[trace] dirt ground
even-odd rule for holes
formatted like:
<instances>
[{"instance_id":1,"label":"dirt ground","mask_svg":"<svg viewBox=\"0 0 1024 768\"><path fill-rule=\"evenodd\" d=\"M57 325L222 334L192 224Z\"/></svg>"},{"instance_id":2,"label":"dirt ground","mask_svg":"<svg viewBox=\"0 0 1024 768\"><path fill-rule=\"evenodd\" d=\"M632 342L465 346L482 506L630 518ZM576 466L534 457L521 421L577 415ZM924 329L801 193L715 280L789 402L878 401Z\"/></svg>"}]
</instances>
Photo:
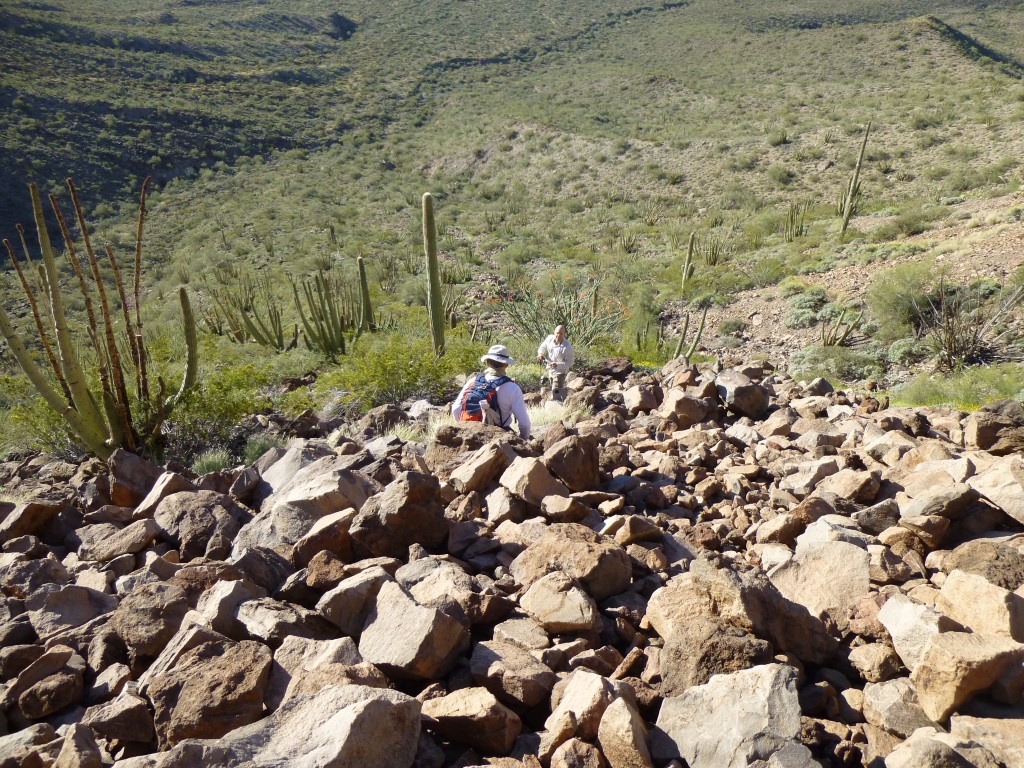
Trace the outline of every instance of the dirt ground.
<instances>
[{"instance_id":1,"label":"dirt ground","mask_svg":"<svg viewBox=\"0 0 1024 768\"><path fill-rule=\"evenodd\" d=\"M828 271L800 276L806 284L824 287L830 294L850 301L865 297L867 290L880 273L899 264L933 259L936 266L945 270L950 279L962 283L984 276L1005 283L1024 262L1024 222L1014 220L1010 210L1024 205L1024 193L1016 193L1002 197L965 201L950 207L950 213L940 225L922 234L904 239L901 244L920 244L924 249L906 257L863 264L841 266ZM793 329L785 326L782 320L790 306L776 286L740 292L730 305L709 311L701 346L705 351L724 354L717 342L719 324L726 319L741 319L748 325L738 335L743 344L731 350L732 355L743 357L762 356L783 368L792 353L820 339L820 327ZM885 223L889 219L878 217L860 217L850 222L853 228L866 232ZM867 340L852 338L854 346Z\"/></svg>"}]
</instances>

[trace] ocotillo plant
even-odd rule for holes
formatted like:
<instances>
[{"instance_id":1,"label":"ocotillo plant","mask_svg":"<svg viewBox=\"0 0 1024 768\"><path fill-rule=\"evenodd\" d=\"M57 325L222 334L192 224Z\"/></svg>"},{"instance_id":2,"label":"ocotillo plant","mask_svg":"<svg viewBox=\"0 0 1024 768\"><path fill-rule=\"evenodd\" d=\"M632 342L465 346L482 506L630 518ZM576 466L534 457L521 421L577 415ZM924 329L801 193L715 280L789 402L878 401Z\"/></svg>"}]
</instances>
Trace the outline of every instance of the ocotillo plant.
<instances>
[{"instance_id":1,"label":"ocotillo plant","mask_svg":"<svg viewBox=\"0 0 1024 768\"><path fill-rule=\"evenodd\" d=\"M844 235L847 230L849 222L861 195L860 178L860 172L865 154L866 146L872 125L870 120L866 127L858 159L844 196L841 200L842 206L842 220L840 238Z\"/></svg>"},{"instance_id":2,"label":"ocotillo plant","mask_svg":"<svg viewBox=\"0 0 1024 768\"><path fill-rule=\"evenodd\" d=\"M690 318L689 311L685 315L683 328L680 334L673 356L674 358L678 358L682 355L688 362L696 350L704 329L709 306L705 304L698 329L690 345L686 350L685 355L683 352L683 346L689 326Z\"/></svg>"},{"instance_id":3,"label":"ocotillo plant","mask_svg":"<svg viewBox=\"0 0 1024 768\"><path fill-rule=\"evenodd\" d=\"M128 340L129 364L124 363L116 340L115 321L84 216L72 180L66 180L84 244L92 285L87 279L67 225L54 195L49 196L86 308L88 329L99 385L98 391L90 389L67 321L54 252L49 236L37 185L29 185L42 262L39 269L41 287L33 290L18 267L20 282L32 308L35 325L57 388L38 365L4 310L0 306L0 330L17 361L46 404L60 414L82 446L105 461L118 447L137 453L161 454L163 421L196 383L198 374L196 328L187 292L181 287L179 295L183 316L186 351L185 371L177 394L165 397L165 382L158 376L156 394L151 391L147 353L142 335L141 294L142 236L148 177L142 185L135 251L132 302L127 299L120 268L111 248L106 247ZM23 229L19 226L26 264L32 264ZM129 393L124 374L127 368L134 374L134 392ZM17 267L15 253L8 240L3 241L9 257ZM37 289L46 292L46 301L38 302ZM41 302L46 310L45 320L37 309ZM94 298L99 307L99 320L93 303ZM57 345L55 355L51 334ZM134 319L129 309L134 305Z\"/></svg>"},{"instance_id":4,"label":"ocotillo plant","mask_svg":"<svg viewBox=\"0 0 1024 768\"><path fill-rule=\"evenodd\" d=\"M357 260L360 288L360 318L359 327L361 331L368 331L373 332L376 330L370 296L366 270L363 257L359 256Z\"/></svg>"},{"instance_id":5,"label":"ocotillo plant","mask_svg":"<svg viewBox=\"0 0 1024 768\"><path fill-rule=\"evenodd\" d=\"M428 307L431 337L435 355L442 356L445 351L443 298L437 254L436 228L433 207L433 199L431 193L425 193L422 198L423 239L428 279Z\"/></svg>"}]
</instances>

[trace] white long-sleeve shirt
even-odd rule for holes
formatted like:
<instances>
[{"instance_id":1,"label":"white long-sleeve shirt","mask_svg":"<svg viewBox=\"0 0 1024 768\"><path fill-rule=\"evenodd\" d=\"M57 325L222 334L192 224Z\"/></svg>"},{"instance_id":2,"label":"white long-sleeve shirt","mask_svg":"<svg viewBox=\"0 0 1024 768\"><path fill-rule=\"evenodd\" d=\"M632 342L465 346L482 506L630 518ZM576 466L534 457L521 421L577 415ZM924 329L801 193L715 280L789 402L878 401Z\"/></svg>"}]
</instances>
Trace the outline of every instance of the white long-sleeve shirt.
<instances>
[{"instance_id":1,"label":"white long-sleeve shirt","mask_svg":"<svg viewBox=\"0 0 1024 768\"><path fill-rule=\"evenodd\" d=\"M497 409L501 427L510 430L513 416L517 424L520 436L525 440L529 439L532 425L525 404L522 389L513 381L509 381L497 387ZM462 403L467 391L475 383L476 375L472 375L468 380L451 406L452 414L456 421L460 420L462 412ZM503 375L488 369L485 373L486 381L493 381Z\"/></svg>"},{"instance_id":2,"label":"white long-sleeve shirt","mask_svg":"<svg viewBox=\"0 0 1024 768\"><path fill-rule=\"evenodd\" d=\"M564 338L561 343L556 342L554 334L550 334L538 347L537 356L546 358L550 369L557 373L567 373L574 360L574 349L568 339Z\"/></svg>"}]
</instances>

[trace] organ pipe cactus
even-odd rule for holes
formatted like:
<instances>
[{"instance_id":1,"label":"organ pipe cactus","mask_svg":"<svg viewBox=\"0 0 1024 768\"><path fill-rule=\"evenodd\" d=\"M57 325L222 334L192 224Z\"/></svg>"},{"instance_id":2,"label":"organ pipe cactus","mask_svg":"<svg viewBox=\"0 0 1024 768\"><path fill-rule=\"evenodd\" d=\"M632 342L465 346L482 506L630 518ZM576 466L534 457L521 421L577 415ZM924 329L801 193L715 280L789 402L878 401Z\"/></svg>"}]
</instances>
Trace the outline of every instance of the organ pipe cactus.
<instances>
[{"instance_id":1,"label":"organ pipe cactus","mask_svg":"<svg viewBox=\"0 0 1024 768\"><path fill-rule=\"evenodd\" d=\"M363 257L359 256L357 260L360 288L360 330L367 330L371 332L376 330L370 296L367 275Z\"/></svg>"},{"instance_id":2,"label":"organ pipe cactus","mask_svg":"<svg viewBox=\"0 0 1024 768\"><path fill-rule=\"evenodd\" d=\"M305 335L305 342L308 347L323 354L331 360L336 360L337 356L346 354L345 334L352 324L350 315L352 301L344 284L330 279L325 273L319 272L312 281L306 279L302 283L302 293L306 302L301 301L298 287L293 280L292 284L293 298Z\"/></svg>"},{"instance_id":3,"label":"organ pipe cactus","mask_svg":"<svg viewBox=\"0 0 1024 768\"><path fill-rule=\"evenodd\" d=\"M432 194L424 193L422 201L423 236L428 282L428 308L431 337L435 355L442 356L445 352L443 299L437 253L437 243Z\"/></svg>"},{"instance_id":4,"label":"organ pipe cactus","mask_svg":"<svg viewBox=\"0 0 1024 768\"><path fill-rule=\"evenodd\" d=\"M846 190L842 198L842 220L840 237L844 236L848 228L849 222L861 196L860 173L872 124L870 120L866 127L858 159Z\"/></svg>"},{"instance_id":5,"label":"organ pipe cactus","mask_svg":"<svg viewBox=\"0 0 1024 768\"><path fill-rule=\"evenodd\" d=\"M90 351L95 363L98 388L87 380L67 318L59 280L56 257L49 237L38 187L34 183L29 186L41 257L38 286L30 285L9 241L3 242L31 309L39 343L43 349L49 372L39 366L5 311L0 306L0 331L20 366L47 405L61 415L76 438L88 450L105 461L117 447L138 453L161 454L161 428L165 419L195 385L198 373L198 350L195 321L186 289L179 289L186 350L185 370L178 392L165 398L165 382L157 376L157 392L153 393L147 368L149 360L142 335L141 302L141 278L142 236L149 178L142 185L135 251L132 299L129 303L120 269L111 247L105 247L127 335L129 361L125 363L115 335L115 321L97 257L73 182L67 181L84 246L89 273L87 278L69 229L53 194L48 199L58 222L86 309ZM19 226L26 265L32 264L23 229ZM135 387L130 397L124 372L132 372ZM47 294L41 302L39 292Z\"/></svg>"},{"instance_id":6,"label":"organ pipe cactus","mask_svg":"<svg viewBox=\"0 0 1024 768\"><path fill-rule=\"evenodd\" d=\"M695 268L693 262L693 258L695 250L696 240L696 231L690 233L688 241L687 254L682 268L681 279L681 290L685 291L688 280L693 275Z\"/></svg>"},{"instance_id":7,"label":"organ pipe cactus","mask_svg":"<svg viewBox=\"0 0 1024 768\"><path fill-rule=\"evenodd\" d=\"M690 318L690 312L686 313L684 320L683 328L680 334L673 356L675 358L682 356L688 361L695 352L704 329L709 306L705 304L698 329L691 343L684 353L683 347L689 326Z\"/></svg>"}]
</instances>

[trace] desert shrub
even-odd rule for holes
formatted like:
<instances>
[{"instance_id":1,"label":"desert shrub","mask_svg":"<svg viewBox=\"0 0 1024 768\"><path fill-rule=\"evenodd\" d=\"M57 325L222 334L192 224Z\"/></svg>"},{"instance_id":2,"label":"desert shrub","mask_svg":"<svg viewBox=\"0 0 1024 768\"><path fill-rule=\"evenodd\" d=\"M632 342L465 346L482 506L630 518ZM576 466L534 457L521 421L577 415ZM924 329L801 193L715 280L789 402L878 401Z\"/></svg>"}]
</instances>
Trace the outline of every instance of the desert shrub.
<instances>
[{"instance_id":1,"label":"desert shrub","mask_svg":"<svg viewBox=\"0 0 1024 768\"><path fill-rule=\"evenodd\" d=\"M788 367L790 374L799 378L823 377L832 381L852 382L882 376L883 368L878 359L878 353L875 349L857 350L840 346L823 347L815 345L804 348L790 356Z\"/></svg>"},{"instance_id":2,"label":"desert shrub","mask_svg":"<svg viewBox=\"0 0 1024 768\"><path fill-rule=\"evenodd\" d=\"M807 284L794 277L790 276L782 280L779 284L779 292L781 297L788 298L803 292L808 288Z\"/></svg>"},{"instance_id":3,"label":"desert shrub","mask_svg":"<svg viewBox=\"0 0 1024 768\"><path fill-rule=\"evenodd\" d=\"M209 473L219 471L233 466L233 458L228 450L224 448L214 448L205 451L199 454L194 461L192 465L192 471L201 476Z\"/></svg>"},{"instance_id":4,"label":"desert shrub","mask_svg":"<svg viewBox=\"0 0 1024 768\"><path fill-rule=\"evenodd\" d=\"M807 328L818 324L822 320L821 313L828 303L828 298L825 289L819 286L815 286L790 296L789 303L790 307L784 316L783 321L784 325L791 328Z\"/></svg>"},{"instance_id":5,"label":"desert shrub","mask_svg":"<svg viewBox=\"0 0 1024 768\"><path fill-rule=\"evenodd\" d=\"M795 180L796 175L792 170L781 164L773 164L767 169L766 174L770 180L781 186L787 186Z\"/></svg>"},{"instance_id":6,"label":"desert shrub","mask_svg":"<svg viewBox=\"0 0 1024 768\"><path fill-rule=\"evenodd\" d=\"M250 364L223 365L220 369L203 372L198 386L193 389L175 411L173 420L169 421L165 449L168 455L190 464L202 453L213 448L224 448L231 439L234 428L247 416L265 410L270 403L259 390L270 382L264 368Z\"/></svg>"},{"instance_id":7,"label":"desert shrub","mask_svg":"<svg viewBox=\"0 0 1024 768\"><path fill-rule=\"evenodd\" d=\"M1024 366L1017 364L1002 364L993 366L969 368L953 374L940 376L922 374L907 384L900 387L892 393L892 402L902 405L927 405L934 406L945 405L967 410L973 410L995 400L1008 398L1024 400L1024 389L1021 384L1024 379Z\"/></svg>"},{"instance_id":8,"label":"desert shrub","mask_svg":"<svg viewBox=\"0 0 1024 768\"><path fill-rule=\"evenodd\" d=\"M274 448L284 448L288 442L282 435L265 432L261 432L252 435L247 439L243 448L241 456L242 462L246 465L251 465L268 451Z\"/></svg>"},{"instance_id":9,"label":"desert shrub","mask_svg":"<svg viewBox=\"0 0 1024 768\"><path fill-rule=\"evenodd\" d=\"M878 335L884 342L914 335L919 337L922 325L920 307L927 305L927 292L931 277L931 268L929 264L920 262L910 262L879 273L867 290L867 303L869 314L879 327Z\"/></svg>"},{"instance_id":10,"label":"desert shrub","mask_svg":"<svg viewBox=\"0 0 1024 768\"><path fill-rule=\"evenodd\" d=\"M724 335L733 334L744 330L747 326L746 322L739 318L725 318L719 325L719 333Z\"/></svg>"},{"instance_id":11,"label":"desert shrub","mask_svg":"<svg viewBox=\"0 0 1024 768\"><path fill-rule=\"evenodd\" d=\"M408 332L397 332L362 338L352 353L344 357L338 368L321 375L314 388L317 400L322 403L330 401L362 411L387 403L400 403L408 399L419 398L440 401L451 393L453 377L459 373L468 373L480 369L479 355L486 350L482 345L470 344L463 337L451 336L446 340L446 354L442 357L435 357L429 337L412 338Z\"/></svg>"},{"instance_id":12,"label":"desert shrub","mask_svg":"<svg viewBox=\"0 0 1024 768\"><path fill-rule=\"evenodd\" d=\"M7 458L19 458L37 450L68 461L78 461L86 452L84 447L78 444L68 429L62 417L50 408L36 393L25 376L0 376L0 456Z\"/></svg>"},{"instance_id":13,"label":"desert shrub","mask_svg":"<svg viewBox=\"0 0 1024 768\"><path fill-rule=\"evenodd\" d=\"M888 347L886 355L888 363L898 365L908 365L919 362L927 358L932 352L931 346L924 340L912 337L894 340Z\"/></svg>"}]
</instances>

